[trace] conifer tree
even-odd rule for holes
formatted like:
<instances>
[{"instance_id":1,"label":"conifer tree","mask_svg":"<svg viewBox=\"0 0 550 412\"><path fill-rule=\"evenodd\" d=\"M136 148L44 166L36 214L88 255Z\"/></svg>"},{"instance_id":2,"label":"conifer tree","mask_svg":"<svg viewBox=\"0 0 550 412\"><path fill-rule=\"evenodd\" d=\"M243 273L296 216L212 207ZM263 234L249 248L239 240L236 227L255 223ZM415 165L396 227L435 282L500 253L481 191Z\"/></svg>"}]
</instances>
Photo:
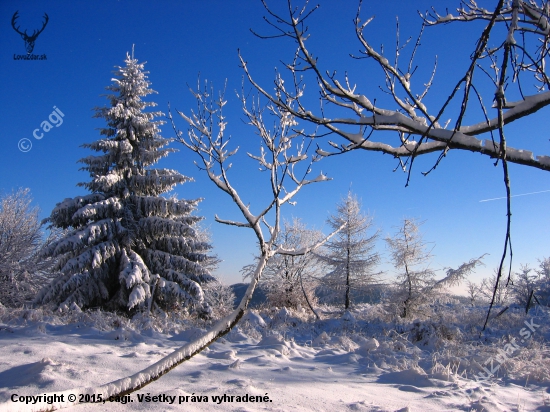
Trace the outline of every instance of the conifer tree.
<instances>
[{"instance_id":1,"label":"conifer tree","mask_svg":"<svg viewBox=\"0 0 550 412\"><path fill-rule=\"evenodd\" d=\"M349 309L354 292L365 292L366 288L377 280L377 274L373 271L380 261L379 253L373 251L375 243L379 236L379 230L370 236L366 235L372 225L372 218L361 213L361 206L356 196L349 191L347 197L337 205L337 213L329 217L327 223L335 230L345 224L344 228L337 233L333 240L328 241L323 249L324 253L319 254L319 259L331 268L330 272L325 275L323 281L327 288L338 293L344 290L344 309Z\"/></svg>"},{"instance_id":2,"label":"conifer tree","mask_svg":"<svg viewBox=\"0 0 550 412\"><path fill-rule=\"evenodd\" d=\"M179 200L175 197L162 196L175 186L193 180L173 170L151 168L156 163L175 149L165 148L172 140L160 136L160 127L164 122L155 120L162 112L144 112L145 108L157 106L141 99L152 93L143 64L127 54L125 67L117 67L112 85L107 87L110 107L96 108L95 117L106 119L107 127L100 129L101 139L82 146L100 153L79 160L92 179L78 185L90 190L90 194L67 199L56 205L47 221L53 227L66 229L66 235L46 248L45 255L59 258L57 268L61 273L36 299L37 303L56 302L62 307L75 304L82 308L99 306L109 310L120 310L128 313L140 309L173 309L195 305L208 313L210 309L205 303L201 284L214 280L208 270L213 259L206 254L211 247L204 238L197 224L202 218L192 214L200 200Z\"/></svg>"},{"instance_id":3,"label":"conifer tree","mask_svg":"<svg viewBox=\"0 0 550 412\"><path fill-rule=\"evenodd\" d=\"M422 306L432 303L452 286L456 286L466 280L467 276L474 272L476 267L483 264L482 260L485 255L470 260L461 264L457 269L445 268L445 274L443 278L436 280L434 270L430 269L429 264L432 257L431 252L426 249L426 244L419 230L420 223L415 218L405 218L397 233L393 236L385 239L389 249L394 266L397 270L397 277L394 283L394 289L391 298L394 305L402 318L410 318L418 314Z\"/></svg>"},{"instance_id":4,"label":"conifer tree","mask_svg":"<svg viewBox=\"0 0 550 412\"><path fill-rule=\"evenodd\" d=\"M387 236L386 241L391 253L394 266L398 271L396 282L395 300L399 302L397 305L400 309L400 316L404 318L413 316L419 306L434 296L430 293L435 283L435 272L429 268L429 263L432 257L431 253L426 250L426 245L419 230L419 223L414 218L408 219L406 218L396 234L392 237Z\"/></svg>"}]
</instances>

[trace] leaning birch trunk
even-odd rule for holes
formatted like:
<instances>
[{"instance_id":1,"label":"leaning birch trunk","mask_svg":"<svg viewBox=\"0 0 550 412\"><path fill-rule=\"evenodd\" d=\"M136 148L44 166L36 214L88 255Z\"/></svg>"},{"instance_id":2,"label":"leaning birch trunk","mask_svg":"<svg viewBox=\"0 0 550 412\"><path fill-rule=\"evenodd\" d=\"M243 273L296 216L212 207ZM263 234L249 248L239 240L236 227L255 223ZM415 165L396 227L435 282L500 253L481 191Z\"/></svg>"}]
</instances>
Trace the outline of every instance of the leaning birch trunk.
<instances>
[{"instance_id":1,"label":"leaning birch trunk","mask_svg":"<svg viewBox=\"0 0 550 412\"><path fill-rule=\"evenodd\" d=\"M195 356L217 340L228 333L236 325L243 315L252 297L268 258L265 252L259 260L252 279L238 307L229 315L215 324L211 329L198 338L186 344L150 366L132 375L95 388L84 388L72 389L61 392L55 391L56 396L63 395L64 402L58 402L51 404L44 402L39 402L33 405L22 405L15 403L0 404L0 411L17 411L34 412L64 408L79 404L79 395L101 395L103 400L107 400L111 397L120 397L136 391L156 380L177 366ZM75 401L67 401L68 395L75 395ZM44 395L55 395L52 393Z\"/></svg>"}]
</instances>

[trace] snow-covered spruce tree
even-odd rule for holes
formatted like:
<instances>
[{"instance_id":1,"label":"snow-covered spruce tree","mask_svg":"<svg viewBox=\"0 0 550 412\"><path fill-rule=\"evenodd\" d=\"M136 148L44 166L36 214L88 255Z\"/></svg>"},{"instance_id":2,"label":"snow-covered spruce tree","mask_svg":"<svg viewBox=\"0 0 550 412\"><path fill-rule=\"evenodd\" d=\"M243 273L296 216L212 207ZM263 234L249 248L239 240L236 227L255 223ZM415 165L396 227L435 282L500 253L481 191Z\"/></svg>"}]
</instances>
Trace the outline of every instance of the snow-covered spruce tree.
<instances>
[{"instance_id":1,"label":"snow-covered spruce tree","mask_svg":"<svg viewBox=\"0 0 550 412\"><path fill-rule=\"evenodd\" d=\"M159 128L164 122L155 120L162 112L143 112L156 103L142 101L142 97L154 93L143 69L144 64L127 55L125 67L119 67L112 85L106 88L114 93L109 95L110 107L96 108L95 117L106 119L107 127L99 130L105 138L82 146L101 153L80 159L84 169L90 173L91 181L78 184L91 191L89 195L66 199L56 205L47 221L54 227L69 229L64 237L47 248L45 255L59 258L58 270L63 274L51 283L37 298L36 303L54 302L63 306L75 303L80 307L101 307L108 310L118 310L129 314L137 310L172 310L202 303L204 299L201 284L214 280L208 270L210 244L206 242L197 224L202 218L192 214L200 200L183 200L162 196L176 185L192 180L173 170L151 168L154 163L176 150L164 147L172 141L161 137ZM206 303L201 308L206 315L210 310Z\"/></svg>"},{"instance_id":2,"label":"snow-covered spruce tree","mask_svg":"<svg viewBox=\"0 0 550 412\"><path fill-rule=\"evenodd\" d=\"M349 309L353 296L367 293L369 286L372 286L377 279L376 266L380 261L379 253L373 251L375 243L379 236L379 230L370 236L366 234L372 228L372 217L361 214L361 205L356 196L349 192L347 196L337 206L337 213L328 218L327 223L335 230L345 224L344 228L330 241L325 244L321 253L317 257L322 263L329 267L330 271L323 278L324 287L339 296L338 301L343 301L345 310Z\"/></svg>"},{"instance_id":3,"label":"snow-covered spruce tree","mask_svg":"<svg viewBox=\"0 0 550 412\"><path fill-rule=\"evenodd\" d=\"M426 245L419 230L420 223L414 218L405 218L402 225L394 236L385 238L390 251L394 266L398 270L393 293L391 297L393 303L398 309L401 317L405 318L414 316L424 304L432 303L447 287L458 285L480 264L484 255L460 265L457 269L447 268L445 276L439 280L435 280L435 272L428 267L432 256L430 252L426 250Z\"/></svg>"}]
</instances>

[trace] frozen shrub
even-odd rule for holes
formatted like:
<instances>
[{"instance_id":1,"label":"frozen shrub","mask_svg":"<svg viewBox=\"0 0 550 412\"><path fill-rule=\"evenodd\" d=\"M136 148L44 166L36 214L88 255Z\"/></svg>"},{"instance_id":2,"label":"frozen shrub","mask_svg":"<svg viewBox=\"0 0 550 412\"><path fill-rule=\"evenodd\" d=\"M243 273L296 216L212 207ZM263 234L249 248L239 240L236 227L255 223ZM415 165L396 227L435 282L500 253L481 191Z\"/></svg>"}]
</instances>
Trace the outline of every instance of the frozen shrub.
<instances>
[{"instance_id":1,"label":"frozen shrub","mask_svg":"<svg viewBox=\"0 0 550 412\"><path fill-rule=\"evenodd\" d=\"M20 189L11 194L2 196L0 200L0 304L9 307L20 307L26 303L30 303L40 288L50 280L52 276L49 271L54 262L52 259L44 259L39 256L44 247L50 243L55 237L55 231L45 241L41 223L38 217L39 209L31 206L31 199L29 189Z\"/></svg>"},{"instance_id":2,"label":"frozen shrub","mask_svg":"<svg viewBox=\"0 0 550 412\"><path fill-rule=\"evenodd\" d=\"M495 295L495 305L505 305L511 303L512 299L512 289L510 284L508 284L507 279L503 277L500 280ZM499 269L495 269L494 273L491 277L483 279L479 289L482 300L486 303L492 302L491 301L495 287L498 270ZM514 275L515 274L511 273L510 278L512 285L514 281Z\"/></svg>"},{"instance_id":3,"label":"frozen shrub","mask_svg":"<svg viewBox=\"0 0 550 412\"><path fill-rule=\"evenodd\" d=\"M212 309L210 316L212 319L217 320L227 316L234 309L235 295L230 287L222 283L218 280L216 280L203 285L204 299L208 307Z\"/></svg>"},{"instance_id":4,"label":"frozen shrub","mask_svg":"<svg viewBox=\"0 0 550 412\"><path fill-rule=\"evenodd\" d=\"M265 292L269 305L297 309L303 307L310 307L313 311L313 305L317 304L314 290L318 282L317 278L320 266L318 261L312 253L303 255L293 255L277 254L268 260L261 282L261 289ZM309 230L299 219L295 219L290 222L284 221L282 230L276 240L276 246L286 250L300 250L320 241L324 237L319 231ZM245 266L242 270L245 278L249 275L255 266L255 264Z\"/></svg>"}]
</instances>

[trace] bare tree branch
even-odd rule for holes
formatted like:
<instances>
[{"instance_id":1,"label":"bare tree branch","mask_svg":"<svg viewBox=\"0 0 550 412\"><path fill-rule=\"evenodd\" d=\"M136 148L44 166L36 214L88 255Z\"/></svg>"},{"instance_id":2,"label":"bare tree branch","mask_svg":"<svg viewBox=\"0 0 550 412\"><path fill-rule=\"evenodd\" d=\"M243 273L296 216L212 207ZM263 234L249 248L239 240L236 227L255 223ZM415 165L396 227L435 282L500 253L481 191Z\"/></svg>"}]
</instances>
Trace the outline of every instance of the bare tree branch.
<instances>
[{"instance_id":1,"label":"bare tree branch","mask_svg":"<svg viewBox=\"0 0 550 412\"><path fill-rule=\"evenodd\" d=\"M439 110L433 113L422 101L431 88L435 70L420 94L413 92L413 60L420 43L420 35L413 49L406 73L402 73L398 66L399 61L396 55L393 64L384 56L373 48L367 39L366 30L373 18L362 21L360 4L355 20L355 31L364 56L374 61L383 70L387 90L397 104L397 109L376 107L372 97L359 93L346 76L343 83L338 80L335 74L324 73L318 65L317 59L306 46L307 39L304 18L309 17L314 10L306 7L295 9L289 0L287 17L276 14L264 3L269 16L264 19L298 45L294 60L285 66L294 82L294 90L282 90L279 85L284 83L280 74L275 79L275 93L268 92L256 82L244 57L240 55L241 64L249 80L261 94L268 98L272 103L296 117L321 127L349 142L338 147L336 152L320 148L317 153L323 157L358 149L383 152L399 158L412 158L425 154L440 151L446 154L448 150L457 149L480 153L491 158L499 158L501 150L490 140L476 137L499 129L499 117L464 126L464 117L476 69L482 67L481 62L503 50L502 46L493 50L487 49L488 40L497 24L516 24L514 31L533 36L545 36L548 29L545 5L539 6L520 0L516 0L518 13L523 13L525 19L513 18L513 7L509 7L501 0L492 13L471 2L457 10L457 15L441 16L435 11L422 16L427 26L456 21L488 20L489 24L484 28L468 69ZM519 102L504 102L502 117L504 126L532 114L550 104L550 91L526 96ZM550 171L550 156L534 155L530 150L507 147L507 161L540 169ZM530 64L517 64L513 75L518 79L525 74L533 73L537 82L547 83L543 56L548 55L548 47L545 41L542 48L537 45L541 57L532 58ZM313 72L320 89L321 99L321 112L307 108L304 99L303 77L296 73ZM454 129L449 129L439 124L439 120L462 85L464 90ZM396 144L373 140L367 129L379 131L397 131L399 136L407 135L407 139ZM327 117L324 107L330 106L351 111L351 117ZM400 54L408 42L402 46L397 39L396 53ZM508 31L509 45L516 48L513 35ZM285 102L291 98L294 107L289 107ZM357 127L357 132L350 134L349 127ZM509 53L507 58L511 60L513 53ZM320 132L313 137L322 137Z\"/></svg>"}]
</instances>

